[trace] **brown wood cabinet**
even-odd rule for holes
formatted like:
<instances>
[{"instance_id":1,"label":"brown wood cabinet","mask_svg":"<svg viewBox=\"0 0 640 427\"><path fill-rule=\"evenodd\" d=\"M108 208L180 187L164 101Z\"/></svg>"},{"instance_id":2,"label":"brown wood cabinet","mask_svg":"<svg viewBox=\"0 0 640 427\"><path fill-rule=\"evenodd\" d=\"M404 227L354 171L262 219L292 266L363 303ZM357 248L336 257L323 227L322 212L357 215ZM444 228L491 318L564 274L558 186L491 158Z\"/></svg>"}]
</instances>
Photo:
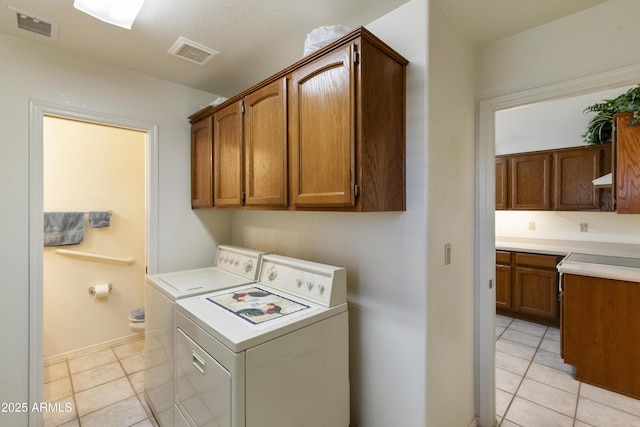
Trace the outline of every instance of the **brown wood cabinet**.
<instances>
[{"instance_id":1,"label":"brown wood cabinet","mask_svg":"<svg viewBox=\"0 0 640 427\"><path fill-rule=\"evenodd\" d=\"M191 192L192 208L204 208L213 206L213 194L212 187L213 183L212 172L212 128L212 116L207 116L193 123L191 127Z\"/></svg>"},{"instance_id":2,"label":"brown wood cabinet","mask_svg":"<svg viewBox=\"0 0 640 427\"><path fill-rule=\"evenodd\" d=\"M496 251L496 308L511 310L512 308L512 278L513 274L512 267L512 253L507 251Z\"/></svg>"},{"instance_id":3,"label":"brown wood cabinet","mask_svg":"<svg viewBox=\"0 0 640 427\"><path fill-rule=\"evenodd\" d=\"M262 206L286 207L286 176L287 147L286 124L286 81L284 78L273 82L224 107L213 112L213 148L214 206L219 207Z\"/></svg>"},{"instance_id":4,"label":"brown wood cabinet","mask_svg":"<svg viewBox=\"0 0 640 427\"><path fill-rule=\"evenodd\" d=\"M614 115L614 131L613 135L615 164L614 185L616 196L616 209L619 214L627 214L640 213L640 126L632 126L633 113L623 113Z\"/></svg>"},{"instance_id":5,"label":"brown wood cabinet","mask_svg":"<svg viewBox=\"0 0 640 427\"><path fill-rule=\"evenodd\" d=\"M592 184L593 180L611 171L611 145L593 145L592 146L580 147L557 150L553 152L553 182L553 209L567 211L574 210L611 210L611 191L597 188ZM604 199L605 193L608 198Z\"/></svg>"},{"instance_id":6,"label":"brown wood cabinet","mask_svg":"<svg viewBox=\"0 0 640 427\"><path fill-rule=\"evenodd\" d=\"M611 191L595 188L592 181L596 178L611 171L611 144L606 145L588 146L496 156L496 210L555 210L564 211L587 210L593 211L602 210L611 210Z\"/></svg>"},{"instance_id":7,"label":"brown wood cabinet","mask_svg":"<svg viewBox=\"0 0 640 427\"><path fill-rule=\"evenodd\" d=\"M640 283L569 274L563 274L562 320L561 334L564 362L576 366L576 379L629 396L640 399L640 342L637 338L640 327L640 311L637 306L640 299Z\"/></svg>"},{"instance_id":8,"label":"brown wood cabinet","mask_svg":"<svg viewBox=\"0 0 640 427\"><path fill-rule=\"evenodd\" d=\"M208 107L189 117L193 126L207 116L213 116L213 207L246 208L250 207L355 211L383 211L404 210L406 190L405 173L405 73L407 61L365 29L361 28L337 41L217 107ZM204 166L204 161L194 160L192 164ZM192 151L194 157L200 152Z\"/></svg>"},{"instance_id":9,"label":"brown wood cabinet","mask_svg":"<svg viewBox=\"0 0 640 427\"><path fill-rule=\"evenodd\" d=\"M520 252L496 251L496 308L499 313L552 325L559 325L558 283L559 277L556 267L557 263L561 260L561 256Z\"/></svg>"},{"instance_id":10,"label":"brown wood cabinet","mask_svg":"<svg viewBox=\"0 0 640 427\"><path fill-rule=\"evenodd\" d=\"M362 37L292 72L290 83L290 128L292 204L296 207L309 208L319 207L363 211L389 211L405 209L405 60L387 47L368 37Z\"/></svg>"}]
</instances>

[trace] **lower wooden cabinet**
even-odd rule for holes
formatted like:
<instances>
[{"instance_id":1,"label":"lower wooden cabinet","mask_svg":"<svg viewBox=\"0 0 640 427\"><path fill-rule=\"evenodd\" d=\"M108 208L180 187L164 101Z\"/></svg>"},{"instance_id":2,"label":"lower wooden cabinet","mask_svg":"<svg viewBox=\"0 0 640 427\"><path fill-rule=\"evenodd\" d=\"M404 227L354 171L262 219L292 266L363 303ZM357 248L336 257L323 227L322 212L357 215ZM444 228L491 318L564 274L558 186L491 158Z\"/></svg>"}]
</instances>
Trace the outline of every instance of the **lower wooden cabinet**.
<instances>
[{"instance_id":1,"label":"lower wooden cabinet","mask_svg":"<svg viewBox=\"0 0 640 427\"><path fill-rule=\"evenodd\" d=\"M556 266L562 257L555 255L538 254L504 251L496 251L496 309L498 313L553 325L559 325L559 294L558 289L559 277Z\"/></svg>"},{"instance_id":2,"label":"lower wooden cabinet","mask_svg":"<svg viewBox=\"0 0 640 427\"><path fill-rule=\"evenodd\" d=\"M640 299L640 283L571 274L563 274L563 283L562 314L563 319L561 332L564 362L576 366L575 379L639 399L640 398L640 342L637 338L640 327L640 311L637 306Z\"/></svg>"}]
</instances>

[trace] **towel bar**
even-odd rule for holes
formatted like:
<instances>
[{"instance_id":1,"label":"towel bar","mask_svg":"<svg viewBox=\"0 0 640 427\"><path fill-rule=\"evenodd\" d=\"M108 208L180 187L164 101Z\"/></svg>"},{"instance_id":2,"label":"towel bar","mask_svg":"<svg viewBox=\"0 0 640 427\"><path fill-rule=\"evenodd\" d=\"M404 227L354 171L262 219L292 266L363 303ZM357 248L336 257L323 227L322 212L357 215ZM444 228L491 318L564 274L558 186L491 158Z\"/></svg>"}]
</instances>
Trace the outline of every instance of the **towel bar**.
<instances>
[{"instance_id":1,"label":"towel bar","mask_svg":"<svg viewBox=\"0 0 640 427\"><path fill-rule=\"evenodd\" d=\"M76 256L100 260L119 262L121 263L130 264L134 263L135 259L131 257L125 258L121 258L102 255L83 252L69 250L63 249L54 249L53 251L60 254L67 255Z\"/></svg>"}]
</instances>

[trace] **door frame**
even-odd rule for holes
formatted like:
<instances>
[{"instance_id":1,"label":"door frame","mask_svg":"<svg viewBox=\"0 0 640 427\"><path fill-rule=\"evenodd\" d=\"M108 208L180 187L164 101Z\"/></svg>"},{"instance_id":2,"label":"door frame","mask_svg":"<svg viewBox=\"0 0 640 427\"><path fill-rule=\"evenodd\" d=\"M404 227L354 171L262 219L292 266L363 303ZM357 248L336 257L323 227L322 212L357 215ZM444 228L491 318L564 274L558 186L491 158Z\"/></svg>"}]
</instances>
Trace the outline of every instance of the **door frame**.
<instances>
[{"instance_id":1,"label":"door frame","mask_svg":"<svg viewBox=\"0 0 640 427\"><path fill-rule=\"evenodd\" d=\"M476 209L476 269L475 273L476 303L476 402L478 417L478 425L488 427L494 425L496 418L495 393L495 201L495 113L501 110L522 106L533 103L577 96L618 87L640 83L640 65L635 65L507 95L480 101L477 120L476 163L476 190L477 194Z\"/></svg>"},{"instance_id":2,"label":"door frame","mask_svg":"<svg viewBox=\"0 0 640 427\"><path fill-rule=\"evenodd\" d=\"M28 376L29 406L38 405L43 401L43 252L42 248L43 234L43 124L44 116L52 116L91 123L146 132L145 151L145 185L147 217L146 222L146 262L148 273L157 272L159 256L158 217L158 124L151 122L44 102L31 100L29 119L29 317L29 372ZM38 411L29 411L29 426L42 426L42 413Z\"/></svg>"}]
</instances>

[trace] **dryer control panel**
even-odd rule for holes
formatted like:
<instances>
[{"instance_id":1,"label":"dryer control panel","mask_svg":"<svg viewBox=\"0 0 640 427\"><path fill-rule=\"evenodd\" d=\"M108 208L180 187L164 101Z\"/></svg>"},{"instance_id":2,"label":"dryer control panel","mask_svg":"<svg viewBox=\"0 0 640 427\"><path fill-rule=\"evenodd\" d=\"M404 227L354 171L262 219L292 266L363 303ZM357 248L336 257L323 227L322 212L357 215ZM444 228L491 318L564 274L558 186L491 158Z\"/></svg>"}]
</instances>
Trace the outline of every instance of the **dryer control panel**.
<instances>
[{"instance_id":1,"label":"dryer control panel","mask_svg":"<svg viewBox=\"0 0 640 427\"><path fill-rule=\"evenodd\" d=\"M221 245L217 249L216 254L215 267L227 271L234 273L252 280L257 280L261 259L263 253L255 250L231 246Z\"/></svg>"},{"instance_id":2,"label":"dryer control panel","mask_svg":"<svg viewBox=\"0 0 640 427\"><path fill-rule=\"evenodd\" d=\"M331 307L339 304L346 303L346 269L344 268L297 259L276 255L263 255L258 282L272 287L281 289L286 292L303 298L326 307Z\"/></svg>"}]
</instances>

